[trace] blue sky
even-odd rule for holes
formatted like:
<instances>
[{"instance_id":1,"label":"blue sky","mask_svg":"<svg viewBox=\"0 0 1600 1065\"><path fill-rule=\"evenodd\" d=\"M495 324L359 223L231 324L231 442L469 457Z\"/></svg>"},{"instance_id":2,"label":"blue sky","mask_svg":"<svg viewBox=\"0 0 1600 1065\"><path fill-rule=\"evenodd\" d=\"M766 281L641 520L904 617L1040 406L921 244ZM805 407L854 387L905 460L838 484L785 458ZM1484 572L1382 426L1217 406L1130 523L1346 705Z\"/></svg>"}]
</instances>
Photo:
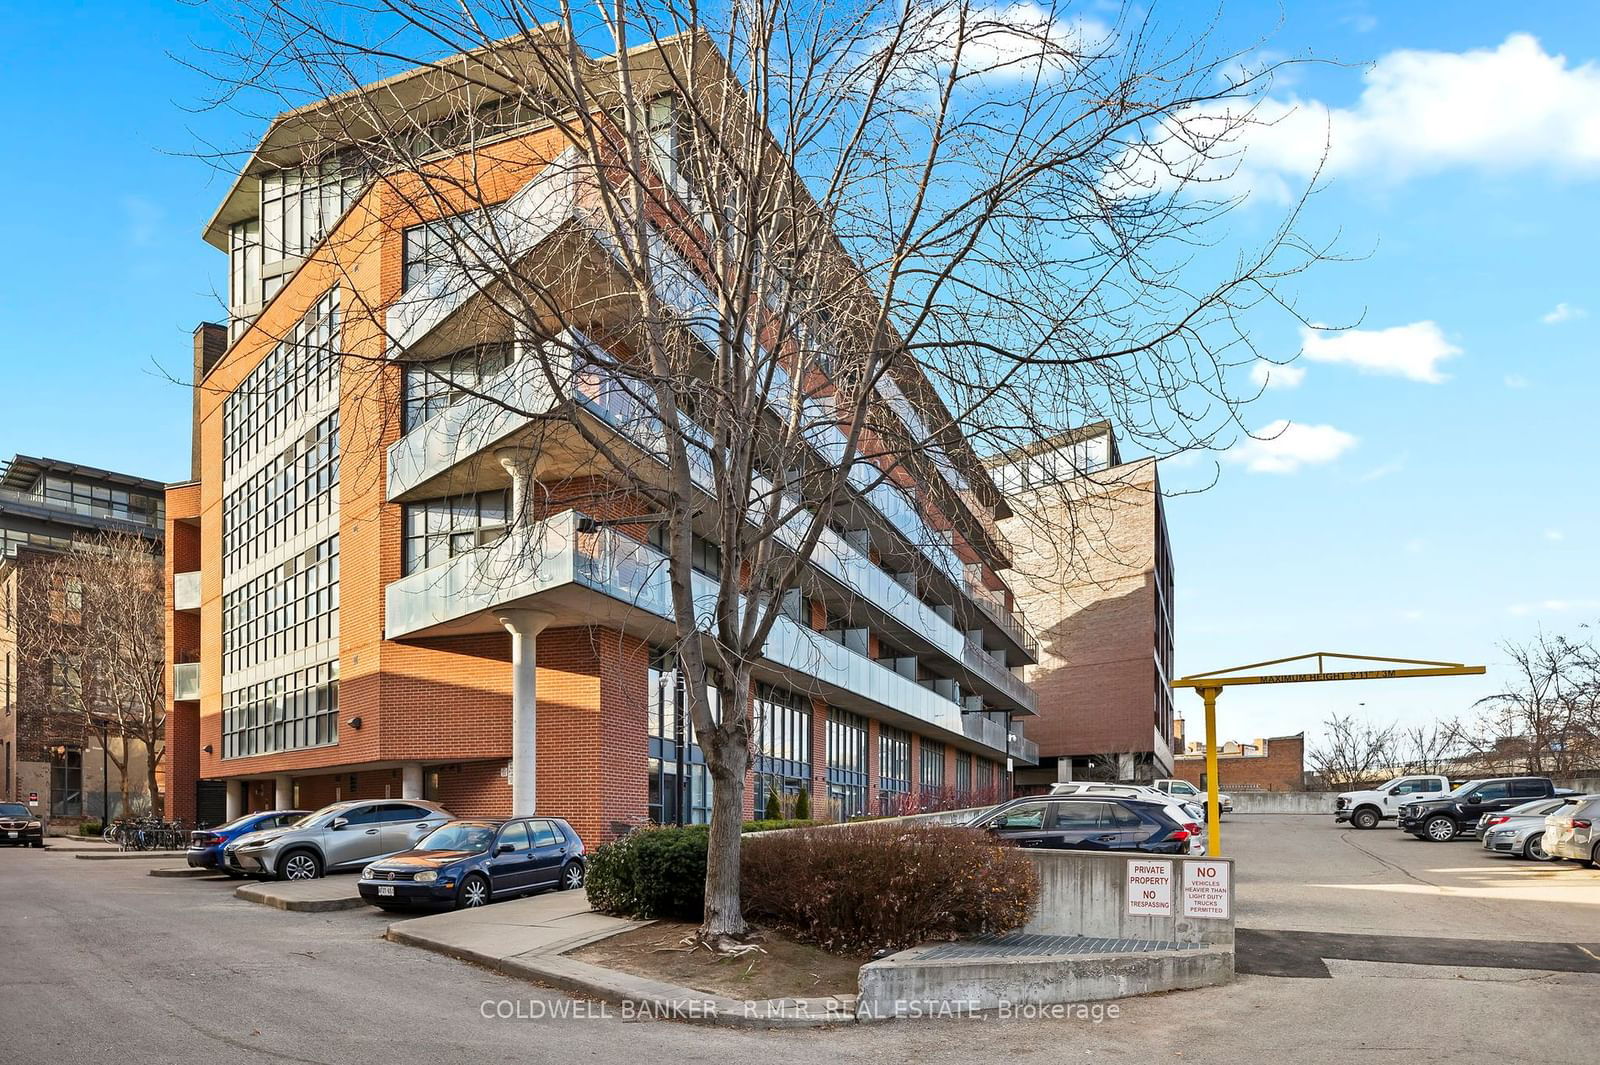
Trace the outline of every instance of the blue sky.
<instances>
[{"instance_id":1,"label":"blue sky","mask_svg":"<svg viewBox=\"0 0 1600 1065\"><path fill-rule=\"evenodd\" d=\"M1247 411L1252 428L1291 423L1275 443L1248 445L1223 459L1216 488L1169 502L1178 584L1178 668L1185 673L1317 649L1487 662L1489 678L1299 686L1227 693L1222 731L1239 737L1312 730L1333 711L1410 721L1460 712L1500 680L1498 641L1600 618L1594 418L1600 300L1593 260L1600 233L1600 27L1583 5L1355 3L1227 4L1224 33L1240 41L1266 35L1269 53L1340 60L1301 69L1273 90L1286 116L1255 149L1246 168L1260 200L1238 223L1271 217L1270 189L1295 184L1323 131L1334 130L1329 182L1306 219L1312 234L1334 234L1357 261L1320 268L1293 284L1302 311L1317 322L1360 323L1360 333L1304 339L1288 321L1262 318L1256 342L1279 358L1308 352ZM216 317L225 261L198 237L226 182L201 155L212 142L237 148L260 128L252 118L198 109L213 86L172 58L224 38L211 7L145 2L38 5L6 14L16 48L0 74L8 130L0 176L13 252L0 263L0 335L4 340L0 451L46 454L177 481L188 476L188 393L163 375L184 375L194 323ZM1210 479L1210 465L1165 470L1169 488ZM70 66L50 42L73 41Z\"/></svg>"}]
</instances>

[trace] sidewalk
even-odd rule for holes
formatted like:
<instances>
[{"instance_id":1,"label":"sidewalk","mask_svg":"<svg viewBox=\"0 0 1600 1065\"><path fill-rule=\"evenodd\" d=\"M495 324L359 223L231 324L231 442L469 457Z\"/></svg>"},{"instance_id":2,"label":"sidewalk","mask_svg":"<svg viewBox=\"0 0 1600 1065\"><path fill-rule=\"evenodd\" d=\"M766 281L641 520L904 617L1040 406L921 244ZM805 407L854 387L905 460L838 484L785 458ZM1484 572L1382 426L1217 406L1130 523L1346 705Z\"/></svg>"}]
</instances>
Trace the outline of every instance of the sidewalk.
<instances>
[{"instance_id":1,"label":"sidewalk","mask_svg":"<svg viewBox=\"0 0 1600 1065\"><path fill-rule=\"evenodd\" d=\"M555 892L478 908L411 919L390 925L385 936L389 941L433 951L623 1008L633 1016L753 1028L808 1027L856 1022L854 996L817 999L736 1000L570 959L564 954L581 946L649 924L591 912L583 891Z\"/></svg>"}]
</instances>

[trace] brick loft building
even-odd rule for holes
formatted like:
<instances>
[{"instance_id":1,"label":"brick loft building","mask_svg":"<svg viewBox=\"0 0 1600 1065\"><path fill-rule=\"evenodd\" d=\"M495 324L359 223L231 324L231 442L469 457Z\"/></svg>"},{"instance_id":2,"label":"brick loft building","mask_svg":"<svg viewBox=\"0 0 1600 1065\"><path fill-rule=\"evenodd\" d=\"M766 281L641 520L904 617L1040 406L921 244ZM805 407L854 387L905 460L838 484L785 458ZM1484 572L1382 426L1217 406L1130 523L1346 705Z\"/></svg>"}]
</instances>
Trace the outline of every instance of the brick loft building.
<instances>
[{"instance_id":1,"label":"brick loft building","mask_svg":"<svg viewBox=\"0 0 1600 1065\"><path fill-rule=\"evenodd\" d=\"M460 816L542 811L566 817L592 842L641 819L703 821L709 817L709 774L679 711L665 561L626 486L592 448L565 445L578 422L625 454L654 454L619 407L631 398L596 375L579 375L557 396L528 369L522 339L485 334L486 296L422 255L437 219L395 200L394 183L343 174L306 122L276 120L206 230L206 240L232 256L230 325L202 325L195 335L194 479L168 491L174 703L169 734L173 810L208 820L243 809L313 807L338 799L428 797ZM1033 713L1034 696L1019 674L1035 652L998 572L1008 565L994 522L1003 502L964 440L957 460L990 504L962 510L901 474L851 496L848 527L828 534L757 663L759 731L746 811L760 807L767 788L809 792L813 810L845 817L930 793L1003 791L1011 761L1031 763L1034 750L1011 719ZM487 183L528 260L606 262L599 236L555 158L582 148L535 121L495 138ZM444 99L415 71L383 82L386 100ZM625 360L623 332L598 315L583 341ZM535 232L512 223L532 202L562 224ZM503 393L523 412L566 409L565 429L491 403ZM718 571L717 544L697 542L700 570ZM664 75L652 114L678 107ZM359 324L354 308L376 308L382 329ZM832 440L821 440L804 462L825 462ZM450 387L464 365L475 395ZM613 283L598 267L591 284Z\"/></svg>"},{"instance_id":2,"label":"brick loft building","mask_svg":"<svg viewBox=\"0 0 1600 1065\"><path fill-rule=\"evenodd\" d=\"M1292 735L1258 738L1248 742L1225 741L1218 750L1218 789L1230 792L1263 791L1299 791L1305 789L1304 732ZM1172 775L1203 787L1206 768L1205 745L1203 741L1184 742L1183 722L1181 718L1177 721L1176 739L1178 751Z\"/></svg>"},{"instance_id":3,"label":"brick loft building","mask_svg":"<svg viewBox=\"0 0 1600 1065\"><path fill-rule=\"evenodd\" d=\"M1017 772L1016 786L1030 791L1060 780L1089 777L1135 780L1167 776L1173 767L1173 566L1155 460L1122 461L1112 427L1102 421L988 460L992 475L1007 497L1011 515L1000 523L1017 561L1010 577L1019 606L1038 634L1041 654L1025 675L1037 695L1037 717L1028 723L1028 737L1039 746L1039 765Z\"/></svg>"},{"instance_id":4,"label":"brick loft building","mask_svg":"<svg viewBox=\"0 0 1600 1065\"><path fill-rule=\"evenodd\" d=\"M37 795L39 810L59 819L99 814L105 779L100 737L84 714L71 708L54 672L62 667L41 650L38 636L50 619L38 615L41 605L39 563L88 537L117 532L143 536L159 547L163 533L164 483L55 459L16 455L0 465L0 707L0 799L25 802ZM146 754L138 743L129 743L128 778L142 794ZM114 778L110 787L114 814L121 784ZM119 756L122 739L112 734L105 740Z\"/></svg>"}]
</instances>

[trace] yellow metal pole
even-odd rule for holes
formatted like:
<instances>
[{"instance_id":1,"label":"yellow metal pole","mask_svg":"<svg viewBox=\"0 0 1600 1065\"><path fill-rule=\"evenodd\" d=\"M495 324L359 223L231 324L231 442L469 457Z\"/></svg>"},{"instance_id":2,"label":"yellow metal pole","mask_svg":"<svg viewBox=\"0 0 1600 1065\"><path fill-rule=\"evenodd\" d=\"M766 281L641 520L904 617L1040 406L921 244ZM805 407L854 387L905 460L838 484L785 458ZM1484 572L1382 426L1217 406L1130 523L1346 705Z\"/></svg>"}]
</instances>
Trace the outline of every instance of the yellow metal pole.
<instances>
[{"instance_id":1,"label":"yellow metal pole","mask_svg":"<svg viewBox=\"0 0 1600 1065\"><path fill-rule=\"evenodd\" d=\"M1199 689L1204 701L1206 741L1207 813L1207 856L1220 856L1221 851L1220 834L1220 812L1218 770L1218 747L1215 710L1217 697L1222 689L1217 686L1209 686Z\"/></svg>"}]
</instances>

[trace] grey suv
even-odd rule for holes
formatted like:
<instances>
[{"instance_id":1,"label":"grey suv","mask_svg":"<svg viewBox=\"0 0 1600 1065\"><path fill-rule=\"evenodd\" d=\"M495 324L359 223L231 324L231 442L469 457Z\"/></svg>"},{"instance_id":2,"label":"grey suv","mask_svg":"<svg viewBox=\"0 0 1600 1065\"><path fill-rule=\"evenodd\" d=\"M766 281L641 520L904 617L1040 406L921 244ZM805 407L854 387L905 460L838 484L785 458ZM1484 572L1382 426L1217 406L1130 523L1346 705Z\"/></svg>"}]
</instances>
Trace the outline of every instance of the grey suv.
<instances>
[{"instance_id":1,"label":"grey suv","mask_svg":"<svg viewBox=\"0 0 1600 1065\"><path fill-rule=\"evenodd\" d=\"M422 800L358 800L336 803L307 815L288 827L248 833L229 843L223 853L223 868L253 876L286 880L316 879L328 872L358 869L372 861L411 849L422 837L454 818L436 803Z\"/></svg>"}]
</instances>

